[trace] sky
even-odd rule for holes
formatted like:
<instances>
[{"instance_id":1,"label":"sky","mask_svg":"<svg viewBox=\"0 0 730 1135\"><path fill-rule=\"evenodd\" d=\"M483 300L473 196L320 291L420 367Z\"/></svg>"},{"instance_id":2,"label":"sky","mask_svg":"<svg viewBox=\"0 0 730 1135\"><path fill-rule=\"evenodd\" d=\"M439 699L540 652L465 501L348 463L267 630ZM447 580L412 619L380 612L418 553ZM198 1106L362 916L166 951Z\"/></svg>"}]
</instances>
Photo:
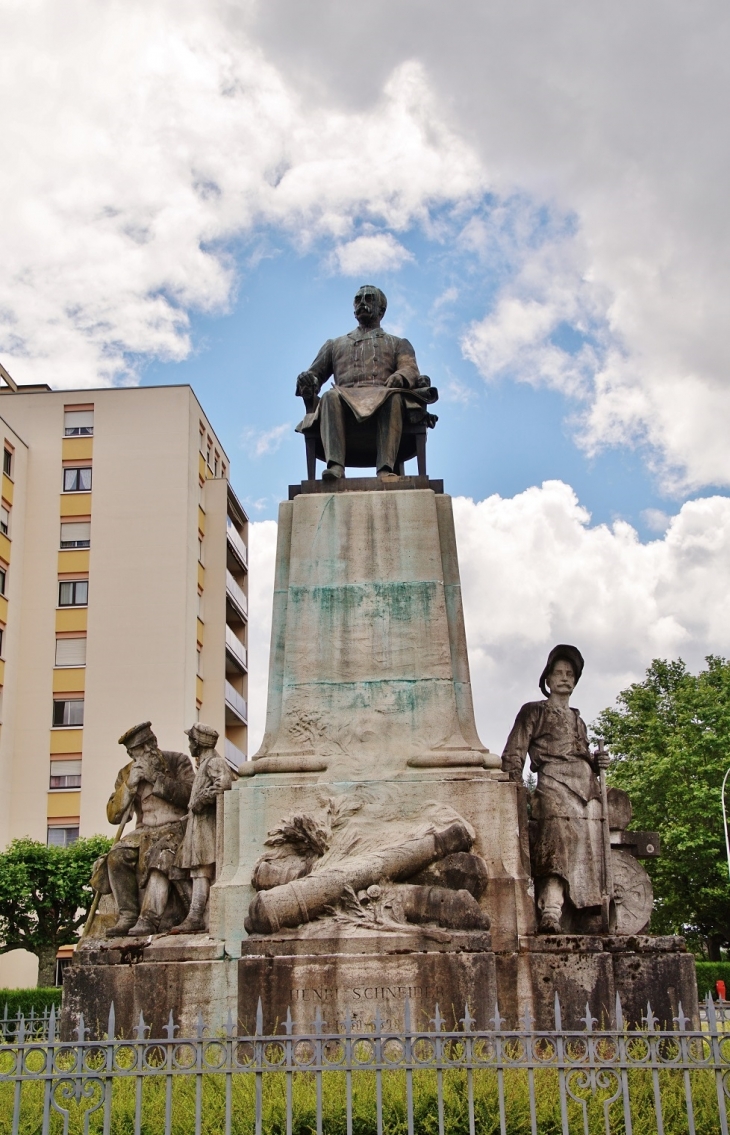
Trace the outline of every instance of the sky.
<instances>
[{"instance_id":1,"label":"sky","mask_svg":"<svg viewBox=\"0 0 730 1135\"><path fill-rule=\"evenodd\" d=\"M361 283L377 283L388 295L385 329L407 336L440 395L437 427L429 434L429 471L454 499L477 721L484 743L499 751L519 704L534 697L546 653L558 641L576 642L587 661L575 702L589 721L657 657L682 657L696 670L707 653L728 654L730 633L730 347L728 343L730 153L726 122L730 12L719 0L614 0L614 4L464 0L456 7L427 0L372 0L366 7L321 0L73 0L1 0L0 127L6 161L0 181L0 360L19 383L44 381L56 388L191 382L230 456L232 484L251 515L250 717L253 749L262 731L277 506L305 470L294 381L325 340L352 327L351 297Z\"/></svg>"}]
</instances>

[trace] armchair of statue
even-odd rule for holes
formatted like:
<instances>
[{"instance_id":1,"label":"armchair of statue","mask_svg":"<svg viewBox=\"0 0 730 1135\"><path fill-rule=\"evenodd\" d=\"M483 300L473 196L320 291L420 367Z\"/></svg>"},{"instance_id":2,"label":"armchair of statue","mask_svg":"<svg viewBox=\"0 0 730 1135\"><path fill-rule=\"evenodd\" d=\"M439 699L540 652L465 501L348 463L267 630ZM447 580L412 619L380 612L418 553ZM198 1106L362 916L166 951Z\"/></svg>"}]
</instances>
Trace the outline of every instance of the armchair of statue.
<instances>
[{"instance_id":1,"label":"armchair of statue","mask_svg":"<svg viewBox=\"0 0 730 1135\"><path fill-rule=\"evenodd\" d=\"M403 477L405 462L416 457L418 476L427 476L426 451L427 430L434 427L438 419L437 415L429 413L424 405L419 404L405 405L403 415L403 427L394 472ZM354 468L373 468L376 464L376 419L372 417L359 423L349 412L346 416L346 466ZM315 394L312 399L304 399L306 415L298 430L304 435L308 480L316 479L316 460L326 461L318 417L312 421L320 399Z\"/></svg>"}]
</instances>

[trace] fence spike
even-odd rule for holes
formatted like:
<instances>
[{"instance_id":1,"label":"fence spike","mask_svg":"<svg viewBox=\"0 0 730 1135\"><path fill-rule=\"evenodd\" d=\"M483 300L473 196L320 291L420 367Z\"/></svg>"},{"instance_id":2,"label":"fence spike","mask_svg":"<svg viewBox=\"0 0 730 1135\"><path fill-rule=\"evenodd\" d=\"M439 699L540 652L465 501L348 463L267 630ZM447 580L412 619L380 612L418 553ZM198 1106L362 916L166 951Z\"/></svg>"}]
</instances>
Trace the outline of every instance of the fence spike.
<instances>
[{"instance_id":1,"label":"fence spike","mask_svg":"<svg viewBox=\"0 0 730 1135\"><path fill-rule=\"evenodd\" d=\"M653 1032L658 1022L658 1018L654 1014L649 1000L647 1002L647 1010L645 1020L648 1031Z\"/></svg>"},{"instance_id":2,"label":"fence spike","mask_svg":"<svg viewBox=\"0 0 730 1135\"><path fill-rule=\"evenodd\" d=\"M287 1006L287 1010L286 1017L284 1023L285 1030L287 1035L291 1035L293 1031L293 1023L290 1006Z\"/></svg>"},{"instance_id":3,"label":"fence spike","mask_svg":"<svg viewBox=\"0 0 730 1135\"><path fill-rule=\"evenodd\" d=\"M24 1016L21 1012L16 1032L16 1040L18 1044L23 1044L25 1040L26 1029ZM83 1036L79 1038L83 1041ZM83 1016L81 1020L83 1024Z\"/></svg>"},{"instance_id":4,"label":"fence spike","mask_svg":"<svg viewBox=\"0 0 730 1135\"><path fill-rule=\"evenodd\" d=\"M556 1033L562 1031L562 1019L561 1008L558 994L556 990L554 1000L555 1029Z\"/></svg>"},{"instance_id":5,"label":"fence spike","mask_svg":"<svg viewBox=\"0 0 730 1135\"><path fill-rule=\"evenodd\" d=\"M115 1008L113 999L110 1003L107 1028L107 1039L113 1040L115 1036Z\"/></svg>"},{"instance_id":6,"label":"fence spike","mask_svg":"<svg viewBox=\"0 0 730 1135\"><path fill-rule=\"evenodd\" d=\"M404 1021L406 1034L411 1033L411 1020L410 999L406 996L404 1011Z\"/></svg>"},{"instance_id":7,"label":"fence spike","mask_svg":"<svg viewBox=\"0 0 730 1135\"><path fill-rule=\"evenodd\" d=\"M441 1016L438 1001L435 1005L435 1011L434 1018L429 1023L433 1025L436 1032L441 1034L444 1021Z\"/></svg>"},{"instance_id":8,"label":"fence spike","mask_svg":"<svg viewBox=\"0 0 730 1135\"><path fill-rule=\"evenodd\" d=\"M196 1020L196 1036L198 1040L202 1039L203 1037L205 1026L201 1008L200 1010L199 1008Z\"/></svg>"},{"instance_id":9,"label":"fence spike","mask_svg":"<svg viewBox=\"0 0 730 1135\"><path fill-rule=\"evenodd\" d=\"M615 1004L615 1013L616 1027L618 1031L624 1031L625 1024L622 1006L619 992L617 990Z\"/></svg>"},{"instance_id":10,"label":"fence spike","mask_svg":"<svg viewBox=\"0 0 730 1135\"><path fill-rule=\"evenodd\" d=\"M352 1027L352 1020L351 1013L349 1005L346 1010L345 1019L345 1032L347 1037L349 1037L351 1033Z\"/></svg>"},{"instance_id":11,"label":"fence spike","mask_svg":"<svg viewBox=\"0 0 730 1135\"><path fill-rule=\"evenodd\" d=\"M376 1006L375 1023L374 1021L375 1026L376 1034L379 1037L381 1033L382 1023L379 1010L379 1006Z\"/></svg>"},{"instance_id":12,"label":"fence spike","mask_svg":"<svg viewBox=\"0 0 730 1135\"><path fill-rule=\"evenodd\" d=\"M717 1031L716 1012L715 1014L714 1002L710 992L708 991L706 998L706 1008L707 1020L711 1030L713 1032Z\"/></svg>"},{"instance_id":13,"label":"fence spike","mask_svg":"<svg viewBox=\"0 0 730 1135\"><path fill-rule=\"evenodd\" d=\"M229 1007L227 1015L226 1028L226 1034L230 1039L234 1034L234 1024L232 1014L230 1007Z\"/></svg>"},{"instance_id":14,"label":"fence spike","mask_svg":"<svg viewBox=\"0 0 730 1135\"><path fill-rule=\"evenodd\" d=\"M48 1041L52 1044L56 1038L56 1024L55 1005L52 1004L48 1021Z\"/></svg>"},{"instance_id":15,"label":"fence spike","mask_svg":"<svg viewBox=\"0 0 730 1135\"><path fill-rule=\"evenodd\" d=\"M672 1019L678 1025L681 1032L685 1032L690 1019L684 1015L681 1001L678 1002L678 1015Z\"/></svg>"},{"instance_id":16,"label":"fence spike","mask_svg":"<svg viewBox=\"0 0 730 1135\"><path fill-rule=\"evenodd\" d=\"M589 1033L593 1031L593 1024L598 1022L597 1018L593 1017L591 1013L589 1004L586 1001L585 1012L585 1016L581 1020L585 1025L586 1031Z\"/></svg>"},{"instance_id":17,"label":"fence spike","mask_svg":"<svg viewBox=\"0 0 730 1135\"><path fill-rule=\"evenodd\" d=\"M259 996L257 1005L255 1033L258 1036L263 1035L263 1014L261 997Z\"/></svg>"},{"instance_id":18,"label":"fence spike","mask_svg":"<svg viewBox=\"0 0 730 1135\"><path fill-rule=\"evenodd\" d=\"M501 1017L498 1006L498 1002L495 1001L494 1015L492 1019L492 1023L495 1031L499 1032L504 1024L504 1020Z\"/></svg>"},{"instance_id":19,"label":"fence spike","mask_svg":"<svg viewBox=\"0 0 730 1135\"><path fill-rule=\"evenodd\" d=\"M460 1022L463 1026L463 1031L467 1032L471 1032L471 1027L475 1022L471 1016L468 1004L466 1004L464 1016Z\"/></svg>"},{"instance_id":20,"label":"fence spike","mask_svg":"<svg viewBox=\"0 0 730 1135\"><path fill-rule=\"evenodd\" d=\"M530 1033L532 1032L533 1024L530 1011L529 1005L526 1005L523 1013L524 1031Z\"/></svg>"},{"instance_id":21,"label":"fence spike","mask_svg":"<svg viewBox=\"0 0 730 1135\"><path fill-rule=\"evenodd\" d=\"M315 1009L315 1033L321 1034L323 1027L327 1022L322 1018L320 1007L318 1004Z\"/></svg>"},{"instance_id":22,"label":"fence spike","mask_svg":"<svg viewBox=\"0 0 730 1135\"><path fill-rule=\"evenodd\" d=\"M139 1016L137 1024L133 1030L138 1041L143 1041L145 1038L145 1031L147 1027L143 1014L143 1010L140 1010Z\"/></svg>"},{"instance_id":23,"label":"fence spike","mask_svg":"<svg viewBox=\"0 0 730 1135\"><path fill-rule=\"evenodd\" d=\"M79 1022L77 1027L74 1031L76 1032L79 1044L83 1044L86 1038L86 1034L90 1032L90 1029L85 1026L83 1013L81 1013L78 1020Z\"/></svg>"}]
</instances>

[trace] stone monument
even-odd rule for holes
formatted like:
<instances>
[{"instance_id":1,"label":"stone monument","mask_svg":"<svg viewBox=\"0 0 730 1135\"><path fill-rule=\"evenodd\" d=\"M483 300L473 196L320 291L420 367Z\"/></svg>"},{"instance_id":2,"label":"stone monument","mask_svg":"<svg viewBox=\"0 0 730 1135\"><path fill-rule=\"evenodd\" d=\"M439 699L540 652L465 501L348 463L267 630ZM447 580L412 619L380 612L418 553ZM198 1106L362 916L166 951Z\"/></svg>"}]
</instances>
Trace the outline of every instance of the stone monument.
<instances>
[{"instance_id":1,"label":"stone monument","mask_svg":"<svg viewBox=\"0 0 730 1135\"><path fill-rule=\"evenodd\" d=\"M241 767L231 789L204 757L187 789L191 810L173 858L192 906L146 937L104 938L101 912L77 953L64 996L64 1021L82 1006L87 1018L104 1020L112 995L128 1031L141 1010L159 1028L172 1008L183 1030L192 1029L199 1008L211 1023L231 1011L242 1031L253 1029L260 997L265 1031L277 1030L290 1010L295 1029L311 1028L316 1008L333 1031L350 1015L354 1028L371 1028L377 1011L385 1028L401 1029L408 1000L414 1027L427 1027L437 1004L448 1025L457 1024L467 1006L480 1027L487 1027L496 1006L513 1027L527 1008L538 1028L552 1028L554 993L560 993L566 1027L579 1027L587 1002L595 1018L610 1020L620 991L627 1020L638 1022L650 998L657 1018L670 1022L681 1000L685 1013L698 1018L694 963L680 939L655 939L642 933L651 912L651 883L635 857L658 853L658 836L630 831L629 798L605 786L605 754L591 752L579 713L568 704L584 662L577 648L563 645L553 650L539 684L547 700L522 707L502 759L481 743L474 718L452 507L441 483L425 476L425 433L437 420L425 410L439 395L418 369L412 345L379 328L386 301L380 290L367 285L354 297L358 329L328 342L296 384L308 412L300 428L308 444L308 478L280 505L265 736L258 752ZM419 434L419 476L403 476L410 430ZM521 778L527 753L538 771L538 789L531 799ZM216 862L206 931L204 914L214 847ZM377 476L348 478L349 465L372 467ZM327 463L322 480L313 477L314 452ZM320 388L331 374L335 386L319 401ZM209 742L198 726L190 744ZM218 817L214 837L210 827L214 798Z\"/></svg>"}]
</instances>

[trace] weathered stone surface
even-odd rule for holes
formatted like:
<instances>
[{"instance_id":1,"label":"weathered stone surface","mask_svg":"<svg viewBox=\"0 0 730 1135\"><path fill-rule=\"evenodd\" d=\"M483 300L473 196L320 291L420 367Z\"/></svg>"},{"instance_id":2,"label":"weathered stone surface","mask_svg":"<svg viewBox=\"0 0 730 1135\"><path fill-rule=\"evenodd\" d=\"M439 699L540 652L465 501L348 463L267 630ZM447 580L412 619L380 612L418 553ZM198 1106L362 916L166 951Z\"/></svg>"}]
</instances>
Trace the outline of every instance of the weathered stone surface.
<instances>
[{"instance_id":1,"label":"weathered stone surface","mask_svg":"<svg viewBox=\"0 0 730 1135\"><path fill-rule=\"evenodd\" d=\"M195 960L195 948L188 943L188 960L148 961L144 948L137 953L120 951L119 961L129 964L73 964L65 972L61 1029L63 1038L70 1039L81 1011L93 1037L103 1036L106 1031L110 1004L114 1001L117 1035L131 1036L141 1011L153 1037L160 1036L172 1010L176 1023L180 1025L180 1035L194 1035L198 1012L202 1011L207 1024L214 1028L224 1027L229 1009L235 1014L237 995L237 960L229 958Z\"/></svg>"},{"instance_id":2,"label":"weathered stone surface","mask_svg":"<svg viewBox=\"0 0 730 1135\"><path fill-rule=\"evenodd\" d=\"M555 1028L554 1005L555 992L560 996L563 1028L581 1029L585 1028L586 1004L599 1027L615 1023L616 994L620 996L625 1021L632 1026L642 1027L649 1001L661 1027L672 1028L680 1003L684 1012L695 1027L699 1027L699 1012L694 961L681 938L640 936L560 935L521 936L518 951L496 954L497 981L500 1010L510 1026L515 1026L527 1007L537 1029Z\"/></svg>"},{"instance_id":3,"label":"weathered stone surface","mask_svg":"<svg viewBox=\"0 0 730 1135\"><path fill-rule=\"evenodd\" d=\"M266 733L257 757L312 756L326 760L329 769L319 779L359 779L364 776L406 773L409 757L476 755L498 768L500 759L489 754L477 735L474 719L450 498L421 489L407 492L338 492L300 495L280 507Z\"/></svg>"},{"instance_id":4,"label":"weathered stone surface","mask_svg":"<svg viewBox=\"0 0 730 1135\"><path fill-rule=\"evenodd\" d=\"M251 879L269 831L291 812L307 813L322 807L322 801L363 792L370 799L392 803L404 819L422 817L430 801L443 800L470 824L476 835L471 851L485 862L488 877L486 890L480 895L480 906L490 918L493 947L501 951L517 949L519 935L534 932L535 920L534 905L530 889L524 789L507 781L503 774L484 770L436 770L409 773L399 778L352 782L316 783L315 777L275 776L255 777L240 783L225 796L225 848L223 873L211 891L211 933L225 940L229 954L238 954L241 940L247 937L242 921L255 894Z\"/></svg>"},{"instance_id":5,"label":"weathered stone surface","mask_svg":"<svg viewBox=\"0 0 730 1135\"><path fill-rule=\"evenodd\" d=\"M354 1029L370 1030L378 1009L384 1030L403 1029L406 999L410 1002L412 1028L428 1028L436 1003L449 1026L457 1028L466 1004L482 1028L493 1014L496 994L494 955L486 951L467 953L430 951L398 954L355 954L345 953L278 956L245 956L239 960L239 1018L249 1028L253 1028L259 994L262 1000L265 1032L279 1029L290 1006L296 1031L312 1030L317 1006L329 1029L340 1028L349 1009Z\"/></svg>"},{"instance_id":6,"label":"weathered stone surface","mask_svg":"<svg viewBox=\"0 0 730 1135\"><path fill-rule=\"evenodd\" d=\"M431 479L425 476L403 476L394 481L384 481L375 477L348 477L337 480L306 480L297 485L289 485L288 496L290 501L302 493L329 493L360 492L364 491L373 492L403 491L417 489L429 489L437 494L443 494L443 479Z\"/></svg>"}]
</instances>

